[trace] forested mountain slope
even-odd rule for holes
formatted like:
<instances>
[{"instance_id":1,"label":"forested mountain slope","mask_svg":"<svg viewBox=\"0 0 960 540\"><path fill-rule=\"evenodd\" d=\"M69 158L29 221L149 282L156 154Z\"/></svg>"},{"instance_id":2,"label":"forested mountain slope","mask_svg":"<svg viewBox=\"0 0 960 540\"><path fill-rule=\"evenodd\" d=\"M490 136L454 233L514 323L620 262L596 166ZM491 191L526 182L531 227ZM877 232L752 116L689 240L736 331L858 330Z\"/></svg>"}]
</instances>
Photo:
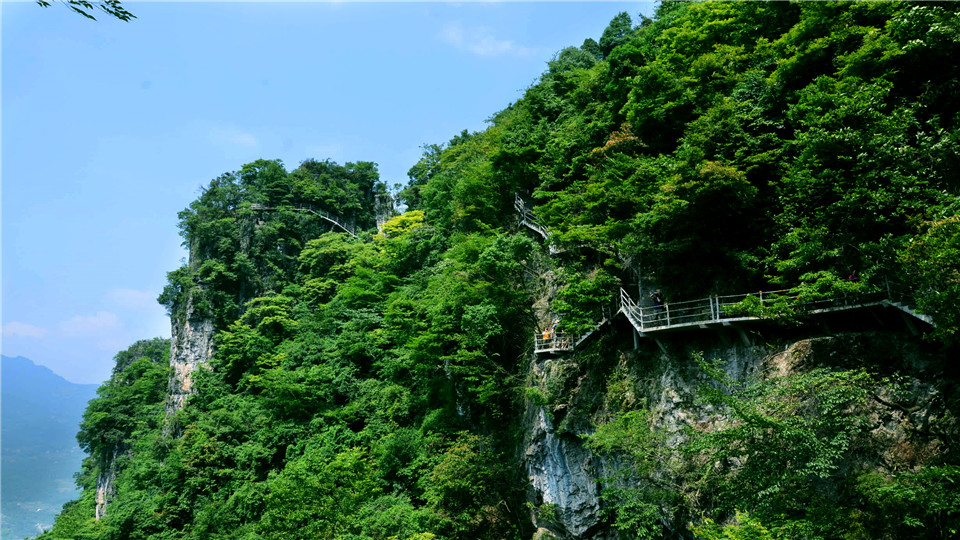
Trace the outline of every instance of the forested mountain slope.
<instances>
[{"instance_id":1,"label":"forested mountain slope","mask_svg":"<svg viewBox=\"0 0 960 540\"><path fill-rule=\"evenodd\" d=\"M1 356L2 382L0 386L0 441L2 445L0 468L3 472L0 487L2 495L2 518L0 525L0 536L7 538L22 538L39 533L41 529L50 527L61 505L77 495L72 478L84 456L77 444L75 436L82 412L96 391L97 385L71 383L45 367L37 365L27 358Z\"/></svg>"},{"instance_id":2,"label":"forested mountain slope","mask_svg":"<svg viewBox=\"0 0 960 540\"><path fill-rule=\"evenodd\" d=\"M559 52L521 99L492 116L489 128L426 147L399 199L406 211L375 228L387 196L374 164L307 160L289 173L280 162L261 160L215 179L179 218L190 262L172 273L162 297L174 324L171 378L158 377L158 363L143 361L118 370L106 389L137 387L137 401L119 432L106 424L121 391L107 390L88 412L79 440L91 454L80 480L85 496L63 512L49 538L528 538L534 535L658 538L751 534L757 538L947 538L960 529L957 358L960 318L960 7L954 4L863 2L670 2L636 25L623 13L599 37ZM595 327L599 308L617 299L621 287L644 296L659 287L670 301L749 291L792 289L774 311L776 321L719 345L722 333L633 346L630 326L614 321L580 351L550 360L534 355L532 337L559 318L559 331L578 332ZM895 290L935 323L907 328L890 317L862 312L863 320L814 319L789 299L852 298ZM574 517L571 482L540 483L538 459L561 455L580 460L585 489L598 490L600 502ZM518 226L513 202L519 193L550 233L545 241ZM109 469L117 473L104 516L96 520L96 478ZM333 213L359 231L353 236L304 208Z\"/></svg>"}]
</instances>

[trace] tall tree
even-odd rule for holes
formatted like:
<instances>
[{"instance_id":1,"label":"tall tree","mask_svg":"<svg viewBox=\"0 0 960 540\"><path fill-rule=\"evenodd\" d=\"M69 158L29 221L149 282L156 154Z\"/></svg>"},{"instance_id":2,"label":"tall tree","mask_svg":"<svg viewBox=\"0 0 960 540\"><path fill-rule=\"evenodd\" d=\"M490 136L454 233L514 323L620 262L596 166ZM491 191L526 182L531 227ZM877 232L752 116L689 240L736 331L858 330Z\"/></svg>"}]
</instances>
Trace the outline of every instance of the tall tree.
<instances>
[{"instance_id":1,"label":"tall tree","mask_svg":"<svg viewBox=\"0 0 960 540\"><path fill-rule=\"evenodd\" d=\"M632 33L632 21L630 15L626 12L621 12L613 18L610 23L604 31L599 41L600 51L604 57L608 56L613 49L629 40Z\"/></svg>"}]
</instances>

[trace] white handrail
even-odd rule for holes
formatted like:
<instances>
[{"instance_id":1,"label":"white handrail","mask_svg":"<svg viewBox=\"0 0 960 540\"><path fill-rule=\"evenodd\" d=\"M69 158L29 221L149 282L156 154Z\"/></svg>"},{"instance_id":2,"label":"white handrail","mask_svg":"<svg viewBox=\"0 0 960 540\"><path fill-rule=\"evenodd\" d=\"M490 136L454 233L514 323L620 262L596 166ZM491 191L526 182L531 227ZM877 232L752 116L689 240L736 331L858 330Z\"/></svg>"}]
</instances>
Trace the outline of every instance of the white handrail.
<instances>
[{"instance_id":1,"label":"white handrail","mask_svg":"<svg viewBox=\"0 0 960 540\"><path fill-rule=\"evenodd\" d=\"M527 208L523 200L519 195L515 193L515 208L518 214L519 220L521 224L529 228L541 236L544 240L548 239L550 235L549 231L538 223L535 216L531 210Z\"/></svg>"},{"instance_id":2,"label":"white handrail","mask_svg":"<svg viewBox=\"0 0 960 540\"><path fill-rule=\"evenodd\" d=\"M636 329L641 332L660 330L697 324L716 323L726 320L759 319L763 317L746 314L731 314L728 309L751 297L756 298L762 306L775 300L788 299L796 302L792 305L812 311L852 309L862 306L866 302L882 302L884 298L871 298L865 295L856 295L853 302L850 298L834 297L802 301L800 296L790 289L737 294L733 295L713 296L696 300L666 303L661 306L639 306L629 296L621 287L621 310Z\"/></svg>"},{"instance_id":3,"label":"white handrail","mask_svg":"<svg viewBox=\"0 0 960 540\"><path fill-rule=\"evenodd\" d=\"M310 205L303 204L299 204L295 207L286 207L285 209L296 211L303 211L311 213L331 223L351 235L356 236L355 228L342 222L340 217L336 215ZM271 207L257 203L252 203L249 209L256 210L278 210L278 207Z\"/></svg>"},{"instance_id":4,"label":"white handrail","mask_svg":"<svg viewBox=\"0 0 960 540\"><path fill-rule=\"evenodd\" d=\"M637 304L622 287L619 292L619 300L616 313L612 315L605 314L595 328L582 335L569 338L561 333L553 335L548 332L544 337L537 333L535 340L535 353L571 351L615 315L622 313L638 332L643 333L682 327L701 326L729 321L757 320L764 317L756 315L730 313L728 309L751 297L757 298L762 306L775 300L786 299L795 301L794 305L815 313L854 309L868 305L891 304L933 325L930 316L915 313L910 309L893 302L890 297L878 293L845 297L824 298L805 301L792 289L787 289L730 295L716 295L701 299L662 304L657 306L642 306Z\"/></svg>"},{"instance_id":5,"label":"white handrail","mask_svg":"<svg viewBox=\"0 0 960 540\"><path fill-rule=\"evenodd\" d=\"M535 332L534 339L535 353L572 351L590 337L619 313L619 306L615 303L611 306L601 308L600 313L601 319L592 328L581 334L570 334L570 333L546 330L542 332Z\"/></svg>"},{"instance_id":6,"label":"white handrail","mask_svg":"<svg viewBox=\"0 0 960 540\"><path fill-rule=\"evenodd\" d=\"M794 305L812 311L833 311L857 308L865 305L865 295L853 295L854 302L850 303L850 297L844 296L803 301L793 289L785 289L726 295L715 295L701 299L659 304L652 307L644 307L635 302L624 289L620 288L619 300L615 314L611 315L604 313L600 322L591 330L572 339L562 333L535 335L535 353L566 351L571 351L616 314L623 313L634 328L641 333L679 327L706 324L734 320L755 320L763 317L753 315L731 314L725 309L738 304L751 297L757 298L762 306L767 302L783 299L794 300ZM546 241L551 233L538 223L534 214L526 205L519 193L515 193L515 207L520 223L537 233ZM931 317L913 311L912 307L901 304L897 300L913 299L911 294L898 291L896 297L892 292L891 285L886 283L887 296L870 301L873 304L887 304L892 305L930 324L934 324ZM550 246L551 254L559 253L554 246Z\"/></svg>"}]
</instances>

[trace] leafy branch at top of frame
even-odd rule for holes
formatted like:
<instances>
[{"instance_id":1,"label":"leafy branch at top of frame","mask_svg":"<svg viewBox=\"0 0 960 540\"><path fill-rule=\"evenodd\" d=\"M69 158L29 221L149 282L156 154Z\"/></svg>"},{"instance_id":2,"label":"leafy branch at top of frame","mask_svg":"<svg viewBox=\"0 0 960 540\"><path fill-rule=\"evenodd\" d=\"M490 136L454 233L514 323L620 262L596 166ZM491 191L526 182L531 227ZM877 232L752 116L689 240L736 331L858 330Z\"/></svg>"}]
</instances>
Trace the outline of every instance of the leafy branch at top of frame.
<instances>
[{"instance_id":1,"label":"leafy branch at top of frame","mask_svg":"<svg viewBox=\"0 0 960 540\"><path fill-rule=\"evenodd\" d=\"M96 20L92 12L97 8L105 13L122 21L127 22L137 17L124 8L119 0L101 0L97 2L93 2L86 0L66 0L62 2L73 11L91 20ZM45 0L37 0L37 4L43 7L50 7L52 2Z\"/></svg>"}]
</instances>

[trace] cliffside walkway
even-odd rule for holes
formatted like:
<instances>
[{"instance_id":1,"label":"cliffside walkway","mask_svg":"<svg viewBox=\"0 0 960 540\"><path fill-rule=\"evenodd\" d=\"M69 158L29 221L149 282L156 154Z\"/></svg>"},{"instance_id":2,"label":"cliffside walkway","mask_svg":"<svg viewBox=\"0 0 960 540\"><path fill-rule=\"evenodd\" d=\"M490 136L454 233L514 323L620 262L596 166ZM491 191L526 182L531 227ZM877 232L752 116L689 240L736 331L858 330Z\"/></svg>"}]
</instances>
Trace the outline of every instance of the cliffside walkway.
<instances>
[{"instance_id":1,"label":"cliffside walkway","mask_svg":"<svg viewBox=\"0 0 960 540\"><path fill-rule=\"evenodd\" d=\"M782 316L771 309L774 303L787 299L790 310L795 313L820 314L859 309L875 306L894 307L903 314L908 325L914 330L912 318L934 326L931 316L916 312L912 307L915 303L911 295L895 288L888 283L885 292L861 295L849 295L824 299L804 300L795 290L787 289L720 296L716 295L701 299L664 304L659 306L643 306L634 301L625 290L621 288L618 300L612 309L604 309L598 323L584 334L573 334L548 330L534 333L534 349L537 354L554 354L572 351L616 316L622 313L641 337L660 332L728 326L738 322L769 320ZM515 206L520 224L535 232L545 240L549 240L550 232L538 223L533 212L519 195L515 194ZM552 255L561 252L551 245L549 249Z\"/></svg>"},{"instance_id":2,"label":"cliffside walkway","mask_svg":"<svg viewBox=\"0 0 960 540\"><path fill-rule=\"evenodd\" d=\"M534 334L535 353L555 353L568 352L573 350L599 330L606 324L612 320L619 312L618 308L614 305L613 309L607 309L603 310L602 318L593 328L582 334L572 334L564 332L546 331Z\"/></svg>"},{"instance_id":3,"label":"cliffside walkway","mask_svg":"<svg viewBox=\"0 0 960 540\"><path fill-rule=\"evenodd\" d=\"M519 221L521 225L525 226L539 235L545 240L549 239L550 234L545 227L541 226L537 221L531 209L527 208L526 204L519 194L515 194L515 209L517 212Z\"/></svg>"},{"instance_id":4,"label":"cliffside walkway","mask_svg":"<svg viewBox=\"0 0 960 540\"><path fill-rule=\"evenodd\" d=\"M778 313L763 314L763 310L772 307L773 303L786 299L792 312L812 315L859 309L872 306L892 306L914 317L932 325L932 320L929 316L918 313L902 302L895 302L882 293L840 296L825 299L805 300L794 291L789 289L722 296L714 296L698 300L670 303L659 306L642 307L636 304L622 288L620 293L620 310L641 335L654 332L680 329L688 327L707 328L716 325L729 325L736 322L774 319Z\"/></svg>"},{"instance_id":5,"label":"cliffside walkway","mask_svg":"<svg viewBox=\"0 0 960 540\"><path fill-rule=\"evenodd\" d=\"M790 311L811 315L839 312L878 306L892 307L910 317L934 326L931 316L916 312L907 301L907 297L892 292L857 295L805 301L790 289L721 296L713 296L696 300L668 303L661 306L642 306L635 302L622 287L616 309L612 314L608 311L592 330L580 335L572 335L561 332L544 332L535 334L535 352L539 354L558 353L572 351L618 314L623 314L641 337L662 332L683 330L706 329L719 326L729 326L733 323L774 319L781 315L774 312L763 314L764 309L772 309L774 302L788 299Z\"/></svg>"},{"instance_id":6,"label":"cliffside walkway","mask_svg":"<svg viewBox=\"0 0 960 540\"><path fill-rule=\"evenodd\" d=\"M899 294L889 286L885 293L843 296L805 301L795 291L790 289L721 296L713 296L696 300L668 303L661 306L642 306L635 302L621 287L616 311L613 316L623 314L642 338L659 332L704 329L720 326L729 326L733 323L774 319L781 315L774 312L763 314L764 309L771 309L776 301L787 300L791 312L812 315L854 310L875 306L893 307L912 318L934 326L932 318L913 309L908 295ZM567 352L573 350L613 317L605 316L594 329L582 335L572 336L560 332L555 335L539 334L535 335L535 352L539 354Z\"/></svg>"},{"instance_id":7,"label":"cliffside walkway","mask_svg":"<svg viewBox=\"0 0 960 540\"><path fill-rule=\"evenodd\" d=\"M315 215L339 228L352 236L356 236L356 232L354 227L346 223L338 216L315 207L311 205L301 204L294 207L283 207L286 209L310 213ZM269 207L258 203L254 203L249 207L254 210L261 210L265 211L282 209L277 207Z\"/></svg>"}]
</instances>

